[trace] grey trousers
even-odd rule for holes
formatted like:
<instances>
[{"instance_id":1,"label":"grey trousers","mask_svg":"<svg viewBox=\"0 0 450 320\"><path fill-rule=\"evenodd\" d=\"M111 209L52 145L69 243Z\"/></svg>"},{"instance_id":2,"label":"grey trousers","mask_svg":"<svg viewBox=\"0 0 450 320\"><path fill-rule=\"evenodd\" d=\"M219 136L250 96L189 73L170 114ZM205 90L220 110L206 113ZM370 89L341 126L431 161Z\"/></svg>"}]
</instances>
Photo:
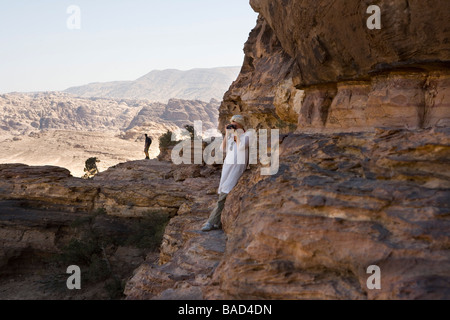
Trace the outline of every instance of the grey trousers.
<instances>
[{"instance_id":1,"label":"grey trousers","mask_svg":"<svg viewBox=\"0 0 450 320\"><path fill-rule=\"evenodd\" d=\"M214 226L219 227L221 227L221 214L224 208L225 203L227 195L229 195L226 193L220 193L219 198L215 207L211 213L209 218L207 222Z\"/></svg>"}]
</instances>

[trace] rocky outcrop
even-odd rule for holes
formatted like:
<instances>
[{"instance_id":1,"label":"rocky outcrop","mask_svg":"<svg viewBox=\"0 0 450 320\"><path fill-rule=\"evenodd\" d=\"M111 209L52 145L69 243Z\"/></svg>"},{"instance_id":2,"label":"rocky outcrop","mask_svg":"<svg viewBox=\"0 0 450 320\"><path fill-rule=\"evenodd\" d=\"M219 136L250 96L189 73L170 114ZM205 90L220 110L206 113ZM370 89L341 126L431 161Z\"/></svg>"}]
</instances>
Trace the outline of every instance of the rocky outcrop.
<instances>
[{"instance_id":1,"label":"rocky outcrop","mask_svg":"<svg viewBox=\"0 0 450 320\"><path fill-rule=\"evenodd\" d=\"M280 129L289 135L282 137L279 173L272 176L261 176L259 170L247 172L227 199L222 218L228 241L224 257L215 272L206 295L207 299L449 299L449 199L450 181L448 177L450 152L449 29L450 14L446 0L432 3L413 1L384 1L377 3L381 8L382 29L373 31L366 27L368 3L363 1L251 0L251 5L260 15L255 29L251 32L244 49L245 59L241 73L225 95L220 110L219 126L222 130L233 114L244 114L250 127ZM368 269L372 264L381 268L381 290L371 290L367 285Z\"/></svg>"},{"instance_id":2,"label":"rocky outcrop","mask_svg":"<svg viewBox=\"0 0 450 320\"><path fill-rule=\"evenodd\" d=\"M426 2L414 1L381 1L377 3L381 11L381 29L370 30L366 23L370 16L366 11L372 3L354 0L350 1L343 0L333 1L323 0L319 1L251 0L250 3L254 10L262 15L270 26L286 53L295 60L298 68L295 85L303 87L313 85L342 81L366 79L371 72L385 71L401 66L421 66L427 70L436 68L431 62L449 62L449 34L448 25L450 18L447 1L443 0L434 1L432 5Z\"/></svg>"},{"instance_id":3,"label":"rocky outcrop","mask_svg":"<svg viewBox=\"0 0 450 320\"><path fill-rule=\"evenodd\" d=\"M187 201L187 192L183 182L189 178L204 178L212 174L212 169L208 167L183 165L175 166L170 163L153 160L138 161L122 163L100 173L90 180L84 180L72 177L67 169L55 167L31 167L24 165L0 165L0 200L22 200L24 205L49 209L61 209L66 212L87 212L103 208L109 215L123 217L139 217L145 212L164 212L173 217L181 205ZM202 186L197 185L192 187L193 192Z\"/></svg>"},{"instance_id":4,"label":"rocky outcrop","mask_svg":"<svg viewBox=\"0 0 450 320\"><path fill-rule=\"evenodd\" d=\"M171 121L179 127L183 129L185 125L193 125L195 121L202 121L203 130L208 131L206 130L215 129L217 126L219 101L212 99L209 103L198 101L191 101L176 99L170 99L161 118L167 121Z\"/></svg>"},{"instance_id":5,"label":"rocky outcrop","mask_svg":"<svg viewBox=\"0 0 450 320\"><path fill-rule=\"evenodd\" d=\"M422 131L392 130L379 130L375 133L363 133L319 135L300 134L291 135L284 139L280 159L281 167L279 173L273 176L260 176L259 170L246 174L228 197L222 220L228 238L226 251L221 263L214 273L213 286L206 298L213 299L446 299L450 298L449 217L450 178L449 173L450 137L448 128ZM367 268L375 264L381 268L381 290L369 290Z\"/></svg>"},{"instance_id":6,"label":"rocky outcrop","mask_svg":"<svg viewBox=\"0 0 450 320\"><path fill-rule=\"evenodd\" d=\"M50 248L54 251L61 247L59 240L63 238L62 230L76 220L94 212L104 212L108 217L127 218L137 218L155 214L165 214L171 217L175 216L181 207L196 207L195 199L191 197L190 192L202 194L204 190L210 188L210 183L216 180L216 169L198 166L174 166L170 163L153 160L123 163L99 174L89 181L72 177L68 170L56 167L31 167L24 165L0 165L0 222L2 226L1 239L4 250L11 252L18 248L23 249ZM31 236L25 236L22 232L26 226L30 231ZM3 258L3 265L8 262ZM36 235L34 240L32 234Z\"/></svg>"},{"instance_id":7,"label":"rocky outcrop","mask_svg":"<svg viewBox=\"0 0 450 320\"><path fill-rule=\"evenodd\" d=\"M175 216L179 209L184 203L189 202L189 191L193 193L204 189L206 185L196 184L190 185L189 178L196 178L203 180L211 174L207 167L182 165L180 166L175 166L168 162L162 162L155 160L149 161L139 161L132 163L126 163L118 165L95 177L94 183L100 187L98 195L94 203L94 208L105 208L109 214L123 216L139 216L146 212L162 212L167 213L171 217Z\"/></svg>"},{"instance_id":8,"label":"rocky outcrop","mask_svg":"<svg viewBox=\"0 0 450 320\"><path fill-rule=\"evenodd\" d=\"M219 102L213 99L207 102L172 99L166 104L143 100L94 98L79 98L66 93L56 92L43 93L25 94L16 93L0 95L0 134L23 135L48 130L99 131L106 131L121 132L124 138L137 139L132 134L146 132L157 136L169 129L173 131L182 128L187 124L192 125L195 120L203 120L205 130L217 127L217 119Z\"/></svg>"},{"instance_id":9,"label":"rocky outcrop","mask_svg":"<svg viewBox=\"0 0 450 320\"><path fill-rule=\"evenodd\" d=\"M260 16L256 26L251 32L248 40L244 47L245 57L243 67L237 79L226 93L219 111L219 130L223 130L233 114L242 114L246 116L248 126L255 129L276 127L288 132L296 128L298 115L295 110L299 108L302 98L303 92L294 88L292 79L295 68L295 61L284 50L275 34L264 18Z\"/></svg>"},{"instance_id":10,"label":"rocky outcrop","mask_svg":"<svg viewBox=\"0 0 450 320\"><path fill-rule=\"evenodd\" d=\"M445 0L435 2L431 5L425 2L412 1L384 1L380 3L382 26L380 30L370 30L365 24L370 15L366 13L369 4L359 1L281 1L251 0L251 5L260 14L256 28L251 32L245 47L245 60L240 76L225 95L220 111L219 123L221 130L232 114L241 113L246 115L250 128L278 128L285 132L299 131L324 132L373 131L375 127L424 128L435 126L448 126L449 118L449 28L450 14Z\"/></svg>"},{"instance_id":11,"label":"rocky outcrop","mask_svg":"<svg viewBox=\"0 0 450 320\"><path fill-rule=\"evenodd\" d=\"M33 167L17 164L0 164L0 200L4 201L15 200L20 200L24 207L51 209L61 210L67 212L85 212L94 209L94 201L98 194L98 186L93 184L88 181L85 182L81 179L73 178L68 170L62 168L49 166L43 167Z\"/></svg>"}]
</instances>

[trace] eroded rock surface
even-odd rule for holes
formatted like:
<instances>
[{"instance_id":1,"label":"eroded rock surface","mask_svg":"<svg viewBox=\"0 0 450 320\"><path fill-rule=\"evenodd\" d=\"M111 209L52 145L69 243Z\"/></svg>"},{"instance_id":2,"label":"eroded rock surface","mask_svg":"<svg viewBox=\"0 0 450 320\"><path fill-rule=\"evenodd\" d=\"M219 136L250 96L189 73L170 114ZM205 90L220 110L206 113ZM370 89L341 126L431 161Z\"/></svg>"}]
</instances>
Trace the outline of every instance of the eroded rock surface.
<instances>
[{"instance_id":1,"label":"eroded rock surface","mask_svg":"<svg viewBox=\"0 0 450 320\"><path fill-rule=\"evenodd\" d=\"M368 1L253 0L249 3L261 15L244 48L245 58L241 73L225 95L220 109L219 126L222 130L233 114L243 114L247 119L249 127L278 129L289 134L282 140L279 172L272 176L261 176L259 169L246 173L227 199L222 219L228 239L225 254L208 287L206 299L447 299L450 295L449 222L449 141L450 13L447 2L380 1L382 28L376 31L366 28ZM372 265L381 267L381 290L369 290L367 268Z\"/></svg>"},{"instance_id":2,"label":"eroded rock surface","mask_svg":"<svg viewBox=\"0 0 450 320\"><path fill-rule=\"evenodd\" d=\"M39 250L45 252L58 252L71 235L66 233L68 228L75 220L87 217L90 213L102 211L106 218L136 218L163 213L173 218L178 212L193 210L206 214L207 208L216 197L216 190L218 183L218 171L211 167L191 166L175 166L170 163L153 160L144 160L121 164L97 175L94 179L86 180L72 177L68 170L56 167L31 167L24 165L0 165L0 223L1 227L0 238L2 245L0 264L6 265L10 259L21 255L24 250ZM167 234L165 256L170 255L178 240L169 240ZM193 217L199 221L199 217Z\"/></svg>"},{"instance_id":3,"label":"eroded rock surface","mask_svg":"<svg viewBox=\"0 0 450 320\"><path fill-rule=\"evenodd\" d=\"M250 0L252 7L263 16L274 32L285 52L296 61L298 68L296 85L304 86L364 78L371 72L391 69L400 66L422 65L425 69L434 68L430 62L448 62L450 45L449 40L449 28L450 14L447 0L440 0L430 3L423 1L381 1L377 3L381 11L381 29L370 30L367 26L367 21L370 16L366 11L373 2L354 0L340 0L336 1L322 0L317 1L307 0Z\"/></svg>"},{"instance_id":4,"label":"eroded rock surface","mask_svg":"<svg viewBox=\"0 0 450 320\"><path fill-rule=\"evenodd\" d=\"M209 179L190 178L185 180L186 184L190 186L187 197L188 201L181 205L175 217L171 219L166 229L161 247L158 261L148 261L137 269L134 276L127 284L125 290L126 298L140 300L144 299L185 300L196 300L205 299L205 290L211 278L225 251L226 237L222 230L217 230L207 233L200 231L202 226L206 221L218 198L217 191L220 176L219 171L209 168Z\"/></svg>"},{"instance_id":5,"label":"eroded rock surface","mask_svg":"<svg viewBox=\"0 0 450 320\"><path fill-rule=\"evenodd\" d=\"M233 114L244 113L251 128L277 128L284 132L332 132L373 131L375 127L425 128L435 126L449 126L449 108L450 14L446 0L430 3L415 1L380 1L382 26L381 30L370 30L365 23L370 15L365 12L371 3L360 1L319 1L251 0L251 6L260 13L256 27L252 31L244 48L245 58L241 73L225 95L220 109L219 128L223 128Z\"/></svg>"},{"instance_id":6,"label":"eroded rock surface","mask_svg":"<svg viewBox=\"0 0 450 320\"><path fill-rule=\"evenodd\" d=\"M363 133L320 135L296 134L284 139L280 159L281 167L278 174L266 177L260 176L259 170L246 174L228 197L222 220L228 239L226 253L214 274L213 286L206 298L213 299L445 299L450 297L450 261L449 256L450 200L450 137L448 129L418 131L396 130L379 130L375 133ZM365 272L371 264L381 267L381 290L369 290L366 283L370 275Z\"/></svg>"}]
</instances>

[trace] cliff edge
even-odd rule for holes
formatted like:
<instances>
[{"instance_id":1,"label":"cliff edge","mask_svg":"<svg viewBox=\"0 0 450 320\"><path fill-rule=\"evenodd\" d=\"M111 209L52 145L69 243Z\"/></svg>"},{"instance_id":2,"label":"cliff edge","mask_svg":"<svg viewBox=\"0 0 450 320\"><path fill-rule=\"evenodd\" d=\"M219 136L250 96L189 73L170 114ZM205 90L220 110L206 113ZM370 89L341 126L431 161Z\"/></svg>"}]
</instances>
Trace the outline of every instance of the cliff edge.
<instances>
[{"instance_id":1,"label":"cliff edge","mask_svg":"<svg viewBox=\"0 0 450 320\"><path fill-rule=\"evenodd\" d=\"M261 176L259 170L247 172L228 198L222 218L228 241L224 257L215 272L206 298L213 299L446 299L450 297L449 221L450 178L448 174L450 154L450 12L446 1L427 2L411 1L379 1L381 29L369 29L367 25L369 1L250 0L252 7L261 14L245 45L245 59L241 73L225 95L220 109L219 128L223 128L232 114L244 114L252 128L280 129L286 135L281 142L280 169L274 176ZM371 265L380 268L381 289L370 288Z\"/></svg>"}]
</instances>

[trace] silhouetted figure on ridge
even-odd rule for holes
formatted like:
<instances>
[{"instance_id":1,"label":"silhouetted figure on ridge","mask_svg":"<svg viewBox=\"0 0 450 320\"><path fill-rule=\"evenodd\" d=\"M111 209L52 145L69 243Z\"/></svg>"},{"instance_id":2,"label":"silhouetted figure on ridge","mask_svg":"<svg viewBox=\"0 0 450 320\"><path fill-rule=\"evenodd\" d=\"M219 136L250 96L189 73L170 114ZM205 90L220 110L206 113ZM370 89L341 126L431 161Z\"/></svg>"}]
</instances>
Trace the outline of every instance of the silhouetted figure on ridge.
<instances>
[{"instance_id":1,"label":"silhouetted figure on ridge","mask_svg":"<svg viewBox=\"0 0 450 320\"><path fill-rule=\"evenodd\" d=\"M149 154L149 149L152 143L152 139L146 134L145 135L145 145L144 152L146 156L145 160L146 159L150 159Z\"/></svg>"}]
</instances>

